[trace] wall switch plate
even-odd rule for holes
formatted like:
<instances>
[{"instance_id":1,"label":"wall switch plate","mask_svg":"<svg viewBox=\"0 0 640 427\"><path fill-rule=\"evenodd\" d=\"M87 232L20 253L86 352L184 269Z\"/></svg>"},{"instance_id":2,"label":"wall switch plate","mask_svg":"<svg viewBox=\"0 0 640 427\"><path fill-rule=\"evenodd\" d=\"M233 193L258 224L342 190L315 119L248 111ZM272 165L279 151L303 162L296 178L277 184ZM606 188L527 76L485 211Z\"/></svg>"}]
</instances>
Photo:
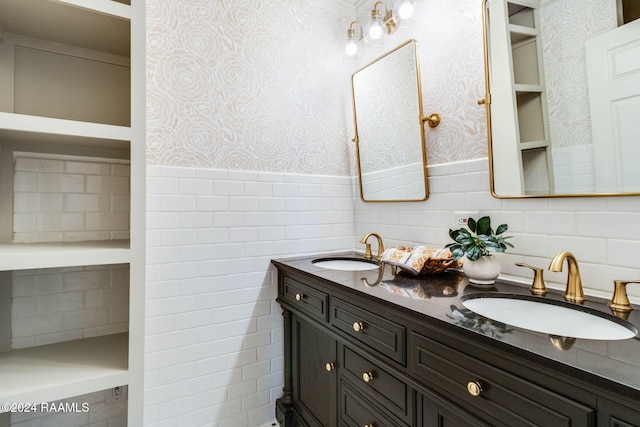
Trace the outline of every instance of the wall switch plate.
<instances>
[{"instance_id":1,"label":"wall switch plate","mask_svg":"<svg viewBox=\"0 0 640 427\"><path fill-rule=\"evenodd\" d=\"M124 385L125 386L118 386L108 390L105 392L107 393L105 403L107 404L111 404L127 400L128 394L128 386Z\"/></svg>"}]
</instances>

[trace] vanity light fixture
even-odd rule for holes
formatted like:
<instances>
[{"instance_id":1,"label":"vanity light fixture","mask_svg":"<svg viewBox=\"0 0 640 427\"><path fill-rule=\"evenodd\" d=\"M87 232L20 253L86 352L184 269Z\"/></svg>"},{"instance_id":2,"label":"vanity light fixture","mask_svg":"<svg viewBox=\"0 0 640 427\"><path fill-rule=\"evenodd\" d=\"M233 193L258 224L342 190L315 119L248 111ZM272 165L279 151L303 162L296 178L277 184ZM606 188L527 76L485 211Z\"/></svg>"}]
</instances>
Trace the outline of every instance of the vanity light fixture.
<instances>
[{"instance_id":1,"label":"vanity light fixture","mask_svg":"<svg viewBox=\"0 0 640 427\"><path fill-rule=\"evenodd\" d=\"M368 26L367 32L370 39L375 40L381 39L385 32L388 34L392 34L398 26L393 16L392 10L388 9L384 2L380 1L377 1L370 13L371 19ZM381 5L384 9L384 15L381 15L381 11L377 7Z\"/></svg>"},{"instance_id":2,"label":"vanity light fixture","mask_svg":"<svg viewBox=\"0 0 640 427\"><path fill-rule=\"evenodd\" d=\"M347 32L348 41L345 47L345 51L346 55L351 56L357 55L358 47L358 42L363 40L363 32L361 24L357 21L352 21ZM356 23L360 30L360 38L356 40L355 37L355 30L353 27Z\"/></svg>"},{"instance_id":3,"label":"vanity light fixture","mask_svg":"<svg viewBox=\"0 0 640 427\"><path fill-rule=\"evenodd\" d=\"M377 1L370 12L370 20L366 27L366 37L364 39L363 28L359 21L352 21L347 32L347 43L345 47L345 53L349 56L355 56L358 50L358 43L364 40L374 42L382 39L385 34L392 34L396 29L401 21L410 19L415 11L416 0L397 0L392 9L388 8L385 3L381 1ZM356 39L354 24L358 25L360 29L360 38Z\"/></svg>"}]
</instances>

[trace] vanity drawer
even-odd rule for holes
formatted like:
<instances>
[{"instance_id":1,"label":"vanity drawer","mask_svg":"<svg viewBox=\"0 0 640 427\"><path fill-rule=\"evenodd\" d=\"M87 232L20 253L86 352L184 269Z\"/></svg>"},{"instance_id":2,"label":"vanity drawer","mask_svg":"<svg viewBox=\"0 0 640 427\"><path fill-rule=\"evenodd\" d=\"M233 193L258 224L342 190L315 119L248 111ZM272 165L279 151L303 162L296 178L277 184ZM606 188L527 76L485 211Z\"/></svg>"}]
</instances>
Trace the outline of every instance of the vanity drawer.
<instances>
[{"instance_id":1,"label":"vanity drawer","mask_svg":"<svg viewBox=\"0 0 640 427\"><path fill-rule=\"evenodd\" d=\"M410 351L410 368L415 375L425 380L426 385L444 396L456 401L493 425L520 426L595 426L595 410L560 394L469 356L439 342L413 332L411 336ZM473 397L472 392L478 394Z\"/></svg>"},{"instance_id":2,"label":"vanity drawer","mask_svg":"<svg viewBox=\"0 0 640 427\"><path fill-rule=\"evenodd\" d=\"M284 299L292 304L302 312L312 317L325 322L328 320L328 307L329 297L327 293L318 290L310 286L295 280L285 275L282 284L282 292Z\"/></svg>"},{"instance_id":3,"label":"vanity drawer","mask_svg":"<svg viewBox=\"0 0 640 427\"><path fill-rule=\"evenodd\" d=\"M344 380L340 382L339 392L340 398L340 427L361 427L365 426L380 427L406 427L408 425L387 414L358 393L348 382Z\"/></svg>"},{"instance_id":4,"label":"vanity drawer","mask_svg":"<svg viewBox=\"0 0 640 427\"><path fill-rule=\"evenodd\" d=\"M330 319L332 326L345 333L363 344L375 353L381 354L405 366L406 362L405 353L406 327L355 306L337 298L333 298Z\"/></svg>"},{"instance_id":5,"label":"vanity drawer","mask_svg":"<svg viewBox=\"0 0 640 427\"><path fill-rule=\"evenodd\" d=\"M412 406L411 390L406 383L389 372L388 368L383 368L358 354L354 350L342 345L342 375L349 378L351 382L390 412L404 421L410 424L413 417Z\"/></svg>"}]
</instances>

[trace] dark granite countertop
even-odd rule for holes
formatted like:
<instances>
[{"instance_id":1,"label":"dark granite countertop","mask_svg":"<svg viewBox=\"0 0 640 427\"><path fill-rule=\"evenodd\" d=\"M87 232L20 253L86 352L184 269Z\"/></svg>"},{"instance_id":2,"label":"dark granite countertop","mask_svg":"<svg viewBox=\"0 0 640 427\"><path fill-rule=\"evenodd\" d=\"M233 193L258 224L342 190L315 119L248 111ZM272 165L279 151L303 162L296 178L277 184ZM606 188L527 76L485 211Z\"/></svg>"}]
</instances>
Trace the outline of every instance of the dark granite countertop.
<instances>
[{"instance_id":1,"label":"dark granite countertop","mask_svg":"<svg viewBox=\"0 0 640 427\"><path fill-rule=\"evenodd\" d=\"M330 270L316 266L311 261L317 258L343 256L362 258L362 254L354 252L337 253L276 260L271 261L277 267L308 274L367 295L474 332L527 351L595 375L609 381L640 391L640 338L607 341L578 339L565 350L554 346L548 335L498 323L477 315L463 307L460 298L465 295L480 292L501 292L531 295L527 286L499 279L494 286L479 286L470 284L462 272L448 271L441 274L416 277L404 274L392 276L390 266L386 266L382 275L379 269L364 271L346 271ZM611 314L606 300L588 296L584 305L606 313ZM640 309L636 307L627 320L640 329ZM544 298L563 301L562 292L551 290Z\"/></svg>"}]
</instances>

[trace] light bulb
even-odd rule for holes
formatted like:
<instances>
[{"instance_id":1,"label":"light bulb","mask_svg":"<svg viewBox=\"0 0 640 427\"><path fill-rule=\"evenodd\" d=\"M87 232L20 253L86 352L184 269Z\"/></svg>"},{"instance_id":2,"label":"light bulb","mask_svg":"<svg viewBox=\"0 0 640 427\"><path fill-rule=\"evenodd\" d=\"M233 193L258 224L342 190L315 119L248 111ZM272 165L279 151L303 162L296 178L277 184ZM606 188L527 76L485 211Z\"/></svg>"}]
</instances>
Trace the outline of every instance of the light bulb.
<instances>
[{"instance_id":1,"label":"light bulb","mask_svg":"<svg viewBox=\"0 0 640 427\"><path fill-rule=\"evenodd\" d=\"M358 48L356 41L352 38L351 39L350 38L345 46L345 51L346 55L351 56L353 56L357 54Z\"/></svg>"},{"instance_id":2,"label":"light bulb","mask_svg":"<svg viewBox=\"0 0 640 427\"><path fill-rule=\"evenodd\" d=\"M412 17L415 11L415 0L402 0L398 6L397 13L400 19L408 19Z\"/></svg>"},{"instance_id":3,"label":"light bulb","mask_svg":"<svg viewBox=\"0 0 640 427\"><path fill-rule=\"evenodd\" d=\"M368 31L369 37L374 40L380 39L384 33L384 27L382 23L379 19L373 19L370 24Z\"/></svg>"},{"instance_id":4,"label":"light bulb","mask_svg":"<svg viewBox=\"0 0 640 427\"><path fill-rule=\"evenodd\" d=\"M345 51L346 55L351 56L353 56L357 54L358 48L357 42L355 39L355 31L352 27L347 30L347 34L348 40L345 46ZM360 25L359 22L358 25Z\"/></svg>"}]
</instances>

